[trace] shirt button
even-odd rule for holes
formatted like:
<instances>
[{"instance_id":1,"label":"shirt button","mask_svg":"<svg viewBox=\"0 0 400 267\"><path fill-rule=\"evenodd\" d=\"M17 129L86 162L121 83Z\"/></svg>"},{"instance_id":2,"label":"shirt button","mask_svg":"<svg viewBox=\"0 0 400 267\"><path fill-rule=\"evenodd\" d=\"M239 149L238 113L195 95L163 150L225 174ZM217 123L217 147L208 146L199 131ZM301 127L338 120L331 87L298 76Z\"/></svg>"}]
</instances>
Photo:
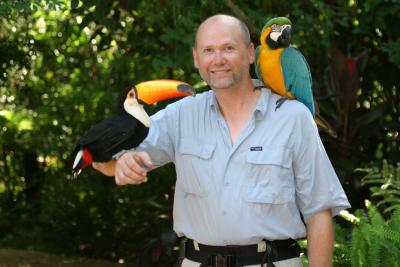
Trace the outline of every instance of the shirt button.
<instances>
[{"instance_id":1,"label":"shirt button","mask_svg":"<svg viewBox=\"0 0 400 267\"><path fill-rule=\"evenodd\" d=\"M224 216L227 214L226 211L223 211L222 214Z\"/></svg>"},{"instance_id":2,"label":"shirt button","mask_svg":"<svg viewBox=\"0 0 400 267\"><path fill-rule=\"evenodd\" d=\"M230 183L229 182L225 182L225 186L229 186Z\"/></svg>"}]
</instances>

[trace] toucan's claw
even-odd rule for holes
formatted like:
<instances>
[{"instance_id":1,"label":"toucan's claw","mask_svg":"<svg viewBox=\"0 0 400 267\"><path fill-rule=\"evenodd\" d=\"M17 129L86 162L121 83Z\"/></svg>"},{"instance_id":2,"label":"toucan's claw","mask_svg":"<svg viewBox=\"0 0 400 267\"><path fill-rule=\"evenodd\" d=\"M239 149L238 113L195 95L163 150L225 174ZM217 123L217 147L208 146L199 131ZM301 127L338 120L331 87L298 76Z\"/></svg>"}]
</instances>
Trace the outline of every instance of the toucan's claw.
<instances>
[{"instance_id":1,"label":"toucan's claw","mask_svg":"<svg viewBox=\"0 0 400 267\"><path fill-rule=\"evenodd\" d=\"M76 171L73 171L73 174L74 178L77 178L80 173L81 173L82 169L80 169Z\"/></svg>"},{"instance_id":2,"label":"toucan's claw","mask_svg":"<svg viewBox=\"0 0 400 267\"><path fill-rule=\"evenodd\" d=\"M289 98L285 96L284 96L280 98L276 101L276 106L275 111L280 108L283 103L287 100L289 100Z\"/></svg>"}]
</instances>

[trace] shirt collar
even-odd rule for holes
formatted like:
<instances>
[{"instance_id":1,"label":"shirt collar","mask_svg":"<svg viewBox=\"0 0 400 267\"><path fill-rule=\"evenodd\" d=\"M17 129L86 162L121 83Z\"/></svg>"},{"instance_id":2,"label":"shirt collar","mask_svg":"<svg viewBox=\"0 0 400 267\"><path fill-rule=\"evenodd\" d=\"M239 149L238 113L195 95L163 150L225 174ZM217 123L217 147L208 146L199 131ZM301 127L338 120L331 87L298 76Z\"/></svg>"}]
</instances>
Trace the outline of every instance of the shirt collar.
<instances>
[{"instance_id":1,"label":"shirt collar","mask_svg":"<svg viewBox=\"0 0 400 267\"><path fill-rule=\"evenodd\" d=\"M218 105L214 92L211 90L209 90L208 97L208 101L211 109L215 111L216 110L218 109Z\"/></svg>"},{"instance_id":2,"label":"shirt collar","mask_svg":"<svg viewBox=\"0 0 400 267\"><path fill-rule=\"evenodd\" d=\"M253 84L257 89L255 90L261 90L261 93L255 109L255 118L258 120L262 119L265 115L267 111L267 106L268 100L270 96L270 91L267 89L265 87L261 81L257 79L252 79ZM219 108L217 100L213 91L209 89L208 99L209 105L212 111L219 111Z\"/></svg>"},{"instance_id":3,"label":"shirt collar","mask_svg":"<svg viewBox=\"0 0 400 267\"><path fill-rule=\"evenodd\" d=\"M261 81L256 79L253 79L253 84L257 89L255 90L261 90L261 93L256 106L255 111L255 116L256 120L260 120L264 117L267 112L268 101L271 94L271 91L265 88L265 87Z\"/></svg>"}]
</instances>

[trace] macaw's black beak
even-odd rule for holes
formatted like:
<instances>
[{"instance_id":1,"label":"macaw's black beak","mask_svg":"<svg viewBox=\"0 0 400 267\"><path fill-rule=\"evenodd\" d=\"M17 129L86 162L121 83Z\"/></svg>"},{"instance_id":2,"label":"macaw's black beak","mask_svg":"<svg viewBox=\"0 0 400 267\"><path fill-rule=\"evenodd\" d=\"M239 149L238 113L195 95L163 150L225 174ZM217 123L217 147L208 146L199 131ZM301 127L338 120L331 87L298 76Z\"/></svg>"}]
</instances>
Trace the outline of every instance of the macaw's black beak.
<instances>
[{"instance_id":1,"label":"macaw's black beak","mask_svg":"<svg viewBox=\"0 0 400 267\"><path fill-rule=\"evenodd\" d=\"M292 31L292 27L289 25L287 25L284 30L283 30L281 35L278 39L278 42L281 47L288 47L290 44L292 36L291 31Z\"/></svg>"}]
</instances>

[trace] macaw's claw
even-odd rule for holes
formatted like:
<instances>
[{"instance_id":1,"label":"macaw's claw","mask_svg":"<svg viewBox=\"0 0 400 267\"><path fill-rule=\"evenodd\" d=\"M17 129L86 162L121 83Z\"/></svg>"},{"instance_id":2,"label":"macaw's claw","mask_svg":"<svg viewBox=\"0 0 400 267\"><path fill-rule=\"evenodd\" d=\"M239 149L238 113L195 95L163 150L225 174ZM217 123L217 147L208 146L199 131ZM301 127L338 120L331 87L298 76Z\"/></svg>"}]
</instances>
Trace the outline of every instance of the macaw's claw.
<instances>
[{"instance_id":1,"label":"macaw's claw","mask_svg":"<svg viewBox=\"0 0 400 267\"><path fill-rule=\"evenodd\" d=\"M276 101L276 106L275 111L281 107L281 106L285 101L291 99L288 97L284 96L280 98Z\"/></svg>"}]
</instances>

